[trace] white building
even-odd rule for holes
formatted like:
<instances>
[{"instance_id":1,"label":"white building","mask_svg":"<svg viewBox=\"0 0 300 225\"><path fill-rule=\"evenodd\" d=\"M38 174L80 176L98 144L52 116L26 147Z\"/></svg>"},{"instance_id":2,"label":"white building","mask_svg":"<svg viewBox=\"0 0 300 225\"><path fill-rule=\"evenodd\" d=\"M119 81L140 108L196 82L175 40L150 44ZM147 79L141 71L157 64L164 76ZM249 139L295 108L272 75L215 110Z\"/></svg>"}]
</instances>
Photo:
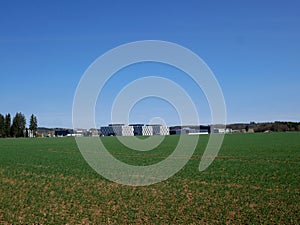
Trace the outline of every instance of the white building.
<instances>
[{"instance_id":1,"label":"white building","mask_svg":"<svg viewBox=\"0 0 300 225\"><path fill-rule=\"evenodd\" d=\"M191 128L184 128L176 130L176 134L200 134L200 130L198 130Z\"/></svg>"},{"instance_id":2,"label":"white building","mask_svg":"<svg viewBox=\"0 0 300 225\"><path fill-rule=\"evenodd\" d=\"M96 128L91 128L90 130L89 128L88 135L94 137L98 137L99 135L99 130L95 129Z\"/></svg>"},{"instance_id":3,"label":"white building","mask_svg":"<svg viewBox=\"0 0 300 225\"><path fill-rule=\"evenodd\" d=\"M134 124L130 125L118 124L110 124L109 126L105 126L100 128L100 135L103 136L135 136L133 135L142 136L163 135L169 135L169 128L166 126L158 125L154 125Z\"/></svg>"},{"instance_id":4,"label":"white building","mask_svg":"<svg viewBox=\"0 0 300 225\"><path fill-rule=\"evenodd\" d=\"M74 128L73 133L67 134L67 136L87 136L87 129L75 129Z\"/></svg>"},{"instance_id":5,"label":"white building","mask_svg":"<svg viewBox=\"0 0 300 225\"><path fill-rule=\"evenodd\" d=\"M232 133L232 129L228 128L213 128L212 130L213 132L211 133L216 133L225 134Z\"/></svg>"}]
</instances>

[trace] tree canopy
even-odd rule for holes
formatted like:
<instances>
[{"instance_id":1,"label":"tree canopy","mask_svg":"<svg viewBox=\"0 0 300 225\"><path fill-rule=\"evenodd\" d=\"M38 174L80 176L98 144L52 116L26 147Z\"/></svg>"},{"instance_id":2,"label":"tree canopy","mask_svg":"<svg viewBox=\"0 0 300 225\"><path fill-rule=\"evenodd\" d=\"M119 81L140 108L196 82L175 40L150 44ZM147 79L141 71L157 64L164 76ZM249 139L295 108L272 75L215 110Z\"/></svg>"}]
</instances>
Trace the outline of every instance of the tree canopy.
<instances>
[{"instance_id":1,"label":"tree canopy","mask_svg":"<svg viewBox=\"0 0 300 225\"><path fill-rule=\"evenodd\" d=\"M14 116L11 128L11 136L14 137L23 137L25 136L26 120L25 116L21 113L16 113L15 118Z\"/></svg>"},{"instance_id":2,"label":"tree canopy","mask_svg":"<svg viewBox=\"0 0 300 225\"><path fill-rule=\"evenodd\" d=\"M30 121L29 130L32 132L33 136L36 136L37 128L38 128L37 121L37 117L32 114L30 118Z\"/></svg>"}]
</instances>

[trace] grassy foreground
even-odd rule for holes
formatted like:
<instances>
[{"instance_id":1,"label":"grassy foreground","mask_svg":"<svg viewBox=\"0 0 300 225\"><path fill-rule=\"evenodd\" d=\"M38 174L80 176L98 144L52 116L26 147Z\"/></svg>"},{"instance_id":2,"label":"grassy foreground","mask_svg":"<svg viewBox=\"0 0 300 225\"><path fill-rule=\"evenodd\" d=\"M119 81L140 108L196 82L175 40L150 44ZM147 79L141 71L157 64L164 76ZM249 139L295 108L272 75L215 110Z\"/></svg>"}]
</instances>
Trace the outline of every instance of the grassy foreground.
<instances>
[{"instance_id":1,"label":"grassy foreground","mask_svg":"<svg viewBox=\"0 0 300 225\"><path fill-rule=\"evenodd\" d=\"M0 139L0 224L157 224L268 224L300 224L300 133L268 133L264 134L242 134L226 135L219 155L208 169L201 173L197 170L208 136L201 136L195 153L187 165L173 177L161 183L143 187L132 187L113 183L103 178L92 170L83 159L78 149L74 138L14 139ZM115 137L102 137L103 141L116 157L123 161L142 165L158 162L169 154L177 142L179 136L168 136L162 144L155 150L149 152L139 153L126 149L119 144Z\"/></svg>"}]
</instances>

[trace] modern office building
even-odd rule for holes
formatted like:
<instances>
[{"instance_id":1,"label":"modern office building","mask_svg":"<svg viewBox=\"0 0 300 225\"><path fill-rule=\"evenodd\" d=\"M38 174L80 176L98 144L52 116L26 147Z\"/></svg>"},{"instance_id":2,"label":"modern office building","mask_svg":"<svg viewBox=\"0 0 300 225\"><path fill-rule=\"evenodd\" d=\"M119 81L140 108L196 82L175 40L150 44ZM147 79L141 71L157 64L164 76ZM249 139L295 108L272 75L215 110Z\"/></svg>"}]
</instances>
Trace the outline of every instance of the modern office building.
<instances>
[{"instance_id":1,"label":"modern office building","mask_svg":"<svg viewBox=\"0 0 300 225\"><path fill-rule=\"evenodd\" d=\"M100 135L103 136L134 136L134 130L132 126L130 126L122 124L109 124L109 126L105 126L100 128Z\"/></svg>"},{"instance_id":2,"label":"modern office building","mask_svg":"<svg viewBox=\"0 0 300 225\"><path fill-rule=\"evenodd\" d=\"M154 125L134 124L127 125L121 124L109 124L109 126L105 126L100 128L100 135L103 136L142 136L163 135L169 135L169 128L166 126L158 125Z\"/></svg>"},{"instance_id":3,"label":"modern office building","mask_svg":"<svg viewBox=\"0 0 300 225\"><path fill-rule=\"evenodd\" d=\"M134 135L137 136L149 136L153 135L153 130L152 126L141 124L131 124L128 126L132 126L134 130Z\"/></svg>"},{"instance_id":4,"label":"modern office building","mask_svg":"<svg viewBox=\"0 0 300 225\"><path fill-rule=\"evenodd\" d=\"M153 135L169 135L169 127L160 125L159 124L157 125L151 125L153 129Z\"/></svg>"}]
</instances>

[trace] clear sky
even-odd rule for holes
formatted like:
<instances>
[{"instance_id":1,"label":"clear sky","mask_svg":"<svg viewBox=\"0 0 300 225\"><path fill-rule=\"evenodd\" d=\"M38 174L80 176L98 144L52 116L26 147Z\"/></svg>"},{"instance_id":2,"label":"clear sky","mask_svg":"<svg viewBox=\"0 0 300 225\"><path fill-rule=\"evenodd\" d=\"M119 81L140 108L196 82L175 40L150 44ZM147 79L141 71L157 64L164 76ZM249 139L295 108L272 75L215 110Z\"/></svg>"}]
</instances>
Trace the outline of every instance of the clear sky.
<instances>
[{"instance_id":1,"label":"clear sky","mask_svg":"<svg viewBox=\"0 0 300 225\"><path fill-rule=\"evenodd\" d=\"M200 56L208 65L214 73L223 91L227 107L227 122L273 121L277 120L300 121L300 13L300 2L296 0L278 1L230 1L199 0L191 1L70 1L0 1L0 114L22 112L29 118L31 112L38 116L39 126L56 127L72 127L72 104L77 85L85 71L92 62L107 51L119 45L134 41L145 40L163 40L173 42L188 48ZM105 92L99 98L96 121L99 126L109 123L109 111L100 107L101 103L108 107L112 103L114 94L131 81L144 75L161 75L167 77L174 76L174 80L182 85L192 97L200 112L200 122L210 123L209 111L202 93L195 89L194 84L176 69L156 64L148 63L126 68L110 80ZM157 99L144 99L131 110L130 122L147 122L156 116L164 118L168 125L174 125L178 122L176 112L167 102Z\"/></svg>"}]
</instances>

